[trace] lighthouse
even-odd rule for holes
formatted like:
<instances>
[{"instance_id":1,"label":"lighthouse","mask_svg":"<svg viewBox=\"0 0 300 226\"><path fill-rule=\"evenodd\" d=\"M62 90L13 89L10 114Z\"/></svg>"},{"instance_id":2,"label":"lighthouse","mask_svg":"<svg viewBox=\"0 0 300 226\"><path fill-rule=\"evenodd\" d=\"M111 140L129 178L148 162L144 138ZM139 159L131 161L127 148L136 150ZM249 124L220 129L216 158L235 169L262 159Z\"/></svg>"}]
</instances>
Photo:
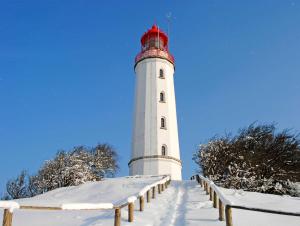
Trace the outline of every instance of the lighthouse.
<instances>
[{"instance_id":1,"label":"lighthouse","mask_svg":"<svg viewBox=\"0 0 300 226\"><path fill-rule=\"evenodd\" d=\"M173 180L181 180L182 163L180 157L176 108L175 92L174 87L174 75L175 65L174 58L169 51L168 44L168 36L154 24L141 38L141 50L135 59L134 70L136 75L134 119L133 126L131 159L128 164L129 166L130 175L162 175L169 174Z\"/></svg>"}]
</instances>

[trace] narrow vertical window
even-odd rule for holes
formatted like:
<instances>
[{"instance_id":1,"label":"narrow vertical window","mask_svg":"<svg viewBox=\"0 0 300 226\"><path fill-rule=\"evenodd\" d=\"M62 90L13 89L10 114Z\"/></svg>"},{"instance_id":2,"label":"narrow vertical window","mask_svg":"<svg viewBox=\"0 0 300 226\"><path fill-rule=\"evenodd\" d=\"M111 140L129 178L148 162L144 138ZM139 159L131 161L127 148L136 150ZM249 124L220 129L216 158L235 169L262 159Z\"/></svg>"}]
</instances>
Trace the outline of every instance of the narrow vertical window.
<instances>
[{"instance_id":1,"label":"narrow vertical window","mask_svg":"<svg viewBox=\"0 0 300 226\"><path fill-rule=\"evenodd\" d=\"M159 71L159 78L164 78L165 77L164 72L163 68L162 70L161 68Z\"/></svg>"},{"instance_id":2,"label":"narrow vertical window","mask_svg":"<svg viewBox=\"0 0 300 226\"><path fill-rule=\"evenodd\" d=\"M161 149L161 154L164 156L168 155L166 153L166 148L167 150L166 145L163 145Z\"/></svg>"},{"instance_id":3,"label":"narrow vertical window","mask_svg":"<svg viewBox=\"0 0 300 226\"><path fill-rule=\"evenodd\" d=\"M166 127L166 120L163 116L161 119L161 128L165 129Z\"/></svg>"},{"instance_id":4,"label":"narrow vertical window","mask_svg":"<svg viewBox=\"0 0 300 226\"><path fill-rule=\"evenodd\" d=\"M160 102L165 102L165 96L164 92L160 92Z\"/></svg>"}]
</instances>

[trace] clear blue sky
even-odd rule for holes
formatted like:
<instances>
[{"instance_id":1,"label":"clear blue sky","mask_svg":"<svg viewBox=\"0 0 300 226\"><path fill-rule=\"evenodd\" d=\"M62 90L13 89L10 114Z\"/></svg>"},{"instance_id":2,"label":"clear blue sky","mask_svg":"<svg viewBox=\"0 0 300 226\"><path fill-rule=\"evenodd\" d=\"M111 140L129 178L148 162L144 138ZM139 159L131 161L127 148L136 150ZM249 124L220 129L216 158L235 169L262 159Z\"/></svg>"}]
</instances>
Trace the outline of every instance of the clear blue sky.
<instances>
[{"instance_id":1,"label":"clear blue sky","mask_svg":"<svg viewBox=\"0 0 300 226\"><path fill-rule=\"evenodd\" d=\"M264 122L277 122L279 128L292 128L299 132L300 123L300 2L286 0L220 1L216 0L190 1L68 1L55 0L47 1L12 1L0 2L0 176L0 196L3 191L6 180L15 176L23 169L27 169L30 173L35 173L44 160L52 158L58 149L69 149L77 145L94 145L100 142L108 142L116 148L120 157L120 175L126 175L128 171L127 165L130 155L134 92L134 73L133 68L134 58L140 49L140 36L155 22L166 30L167 25L165 15L170 11L173 16L170 35L170 46L176 60L175 82L180 142L184 177L186 178L193 174L195 167L191 159L199 143L205 142L214 135L236 130L255 121Z\"/></svg>"}]
</instances>

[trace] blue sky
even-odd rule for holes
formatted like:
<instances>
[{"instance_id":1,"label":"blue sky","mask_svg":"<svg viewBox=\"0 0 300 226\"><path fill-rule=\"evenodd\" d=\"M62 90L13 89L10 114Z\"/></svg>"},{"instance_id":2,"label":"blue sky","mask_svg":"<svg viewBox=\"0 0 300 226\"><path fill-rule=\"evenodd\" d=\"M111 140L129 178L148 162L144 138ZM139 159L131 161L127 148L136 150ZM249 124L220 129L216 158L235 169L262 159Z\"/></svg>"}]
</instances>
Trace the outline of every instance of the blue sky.
<instances>
[{"instance_id":1,"label":"blue sky","mask_svg":"<svg viewBox=\"0 0 300 226\"><path fill-rule=\"evenodd\" d=\"M124 175L128 173L127 163L130 157L130 148L133 112L134 88L134 58L140 49L139 41L142 34L155 23L166 30L167 24L165 15L171 11L173 17L170 32L170 47L176 61L175 83L180 144L183 163L183 174L185 178L191 176L196 168L191 159L199 143L205 142L214 135L237 130L255 121L263 122L277 122L280 129L289 128L300 131L300 2L285 0L221 1L217 0L195 1L60 1L12 1L0 2L0 195L4 190L5 182L10 178L16 176L23 168L34 174L45 160L52 158L59 149L69 149L77 145L91 146L103 142L108 142L116 148L120 157L120 170L118 175Z\"/></svg>"}]
</instances>

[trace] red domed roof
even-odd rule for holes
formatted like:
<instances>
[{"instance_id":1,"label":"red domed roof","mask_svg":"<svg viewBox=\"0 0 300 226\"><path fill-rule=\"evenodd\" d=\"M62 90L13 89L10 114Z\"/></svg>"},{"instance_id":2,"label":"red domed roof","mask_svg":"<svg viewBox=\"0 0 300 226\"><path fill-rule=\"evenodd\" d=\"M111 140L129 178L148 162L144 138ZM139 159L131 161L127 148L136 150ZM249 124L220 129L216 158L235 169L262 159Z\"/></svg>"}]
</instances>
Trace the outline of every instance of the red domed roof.
<instances>
[{"instance_id":1,"label":"red domed roof","mask_svg":"<svg viewBox=\"0 0 300 226\"><path fill-rule=\"evenodd\" d=\"M159 36L163 41L166 46L168 42L168 36L154 24L151 29L150 29L146 32L144 34L141 39L141 44L144 45L145 45L146 40L147 40L152 37L156 37Z\"/></svg>"},{"instance_id":2,"label":"red domed roof","mask_svg":"<svg viewBox=\"0 0 300 226\"><path fill-rule=\"evenodd\" d=\"M161 30L155 25L153 25L152 28L145 32L141 38L141 52L136 56L135 61L135 65L136 67L137 63L145 59L150 58L160 58L165 59L174 65L174 58L170 52L169 53L168 44L168 36Z\"/></svg>"}]
</instances>

